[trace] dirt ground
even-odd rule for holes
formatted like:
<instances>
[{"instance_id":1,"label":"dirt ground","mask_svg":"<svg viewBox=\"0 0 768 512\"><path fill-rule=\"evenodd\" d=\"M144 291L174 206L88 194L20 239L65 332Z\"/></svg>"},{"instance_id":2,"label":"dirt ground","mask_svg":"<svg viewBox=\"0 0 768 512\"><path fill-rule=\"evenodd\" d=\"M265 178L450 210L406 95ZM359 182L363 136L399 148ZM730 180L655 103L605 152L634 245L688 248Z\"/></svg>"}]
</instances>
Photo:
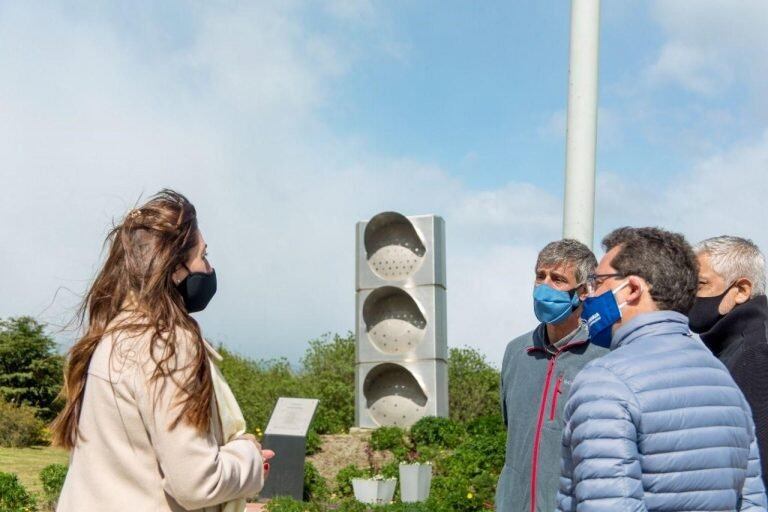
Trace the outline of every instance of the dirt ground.
<instances>
[{"instance_id":1,"label":"dirt ground","mask_svg":"<svg viewBox=\"0 0 768 512\"><path fill-rule=\"evenodd\" d=\"M365 468L368 464L365 448L371 433L363 432L354 432L349 434L331 435L322 435L321 451L306 458L317 468L319 472L328 482L333 487L336 475L340 469L351 464ZM392 454L388 452L373 452L375 464L383 465L393 460Z\"/></svg>"}]
</instances>

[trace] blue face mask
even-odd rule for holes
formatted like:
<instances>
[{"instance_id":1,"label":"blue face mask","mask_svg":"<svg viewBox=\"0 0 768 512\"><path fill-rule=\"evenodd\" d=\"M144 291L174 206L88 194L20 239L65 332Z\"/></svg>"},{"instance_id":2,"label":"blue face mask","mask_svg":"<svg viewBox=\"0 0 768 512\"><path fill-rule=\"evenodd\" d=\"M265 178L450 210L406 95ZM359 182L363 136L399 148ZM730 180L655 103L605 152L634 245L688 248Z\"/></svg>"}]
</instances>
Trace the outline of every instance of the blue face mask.
<instances>
[{"instance_id":1,"label":"blue face mask","mask_svg":"<svg viewBox=\"0 0 768 512\"><path fill-rule=\"evenodd\" d=\"M599 346L610 348L612 337L612 327L621 317L620 309L626 304L618 305L614 295L627 285L628 281L615 288L605 292L597 296L592 297L588 297L583 301L584 306L581 315L582 319L586 321L589 330L590 342Z\"/></svg>"},{"instance_id":2,"label":"blue face mask","mask_svg":"<svg viewBox=\"0 0 768 512\"><path fill-rule=\"evenodd\" d=\"M557 290L547 285L542 284L534 287L533 295L534 305L534 313L539 321L548 324L558 324L566 320L569 316L580 304L580 300L578 296L575 292L576 288L569 291Z\"/></svg>"}]
</instances>

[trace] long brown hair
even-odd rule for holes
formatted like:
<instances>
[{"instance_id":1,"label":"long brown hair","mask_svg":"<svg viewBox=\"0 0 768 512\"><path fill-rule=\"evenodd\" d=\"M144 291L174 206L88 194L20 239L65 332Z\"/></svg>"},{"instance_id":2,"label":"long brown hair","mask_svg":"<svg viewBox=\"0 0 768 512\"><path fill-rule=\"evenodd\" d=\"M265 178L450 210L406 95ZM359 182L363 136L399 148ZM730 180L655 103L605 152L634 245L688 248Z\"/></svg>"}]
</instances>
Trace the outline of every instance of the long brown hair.
<instances>
[{"instance_id":1,"label":"long brown hair","mask_svg":"<svg viewBox=\"0 0 768 512\"><path fill-rule=\"evenodd\" d=\"M212 383L199 325L189 315L172 278L174 271L187 260L198 244L199 235L195 208L184 196L171 190L164 189L139 208L131 210L120 224L112 228L104 244L109 247L107 259L87 293L78 312L80 326L85 325L84 334L69 351L61 396L67 403L51 425L53 444L71 449L75 446L78 435L78 425L89 364L96 347L104 336L118 330L152 334L149 353L156 366L151 381L169 377L175 380L169 361L176 356L178 332L188 333L196 348L189 364L183 368L186 382L179 382L181 411L169 427L173 429L182 421L194 426L202 433L208 432L211 412ZM118 322L110 326L117 315L125 310L128 303L141 314L131 316L131 323ZM161 346L162 357L156 358L156 349Z\"/></svg>"}]
</instances>

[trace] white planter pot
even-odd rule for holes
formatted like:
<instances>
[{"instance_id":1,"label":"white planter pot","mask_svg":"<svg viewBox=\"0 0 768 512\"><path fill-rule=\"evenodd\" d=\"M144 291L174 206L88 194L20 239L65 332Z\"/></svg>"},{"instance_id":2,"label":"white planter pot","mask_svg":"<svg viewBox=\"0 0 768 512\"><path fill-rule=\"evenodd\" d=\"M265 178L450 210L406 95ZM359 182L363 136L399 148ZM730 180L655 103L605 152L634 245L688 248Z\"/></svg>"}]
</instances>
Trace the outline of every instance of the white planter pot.
<instances>
[{"instance_id":1,"label":"white planter pot","mask_svg":"<svg viewBox=\"0 0 768 512\"><path fill-rule=\"evenodd\" d=\"M400 498L403 503L425 502L429 496L432 477L432 464L399 464L400 484Z\"/></svg>"},{"instance_id":2,"label":"white planter pot","mask_svg":"<svg viewBox=\"0 0 768 512\"><path fill-rule=\"evenodd\" d=\"M360 502L368 504L387 504L392 502L395 490L397 480L393 478L392 479L378 480L371 479L353 478L352 482L355 498Z\"/></svg>"}]
</instances>

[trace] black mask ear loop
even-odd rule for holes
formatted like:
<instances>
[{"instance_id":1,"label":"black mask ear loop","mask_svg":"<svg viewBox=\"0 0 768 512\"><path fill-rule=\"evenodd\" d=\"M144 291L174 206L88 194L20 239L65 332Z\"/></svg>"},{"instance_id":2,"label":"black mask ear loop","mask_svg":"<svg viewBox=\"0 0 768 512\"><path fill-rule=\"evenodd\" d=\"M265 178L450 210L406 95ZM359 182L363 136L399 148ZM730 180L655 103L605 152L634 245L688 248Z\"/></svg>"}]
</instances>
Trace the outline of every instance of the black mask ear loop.
<instances>
[{"instance_id":1,"label":"black mask ear loop","mask_svg":"<svg viewBox=\"0 0 768 512\"><path fill-rule=\"evenodd\" d=\"M186 269L188 273L189 274L177 282L179 283L174 282L174 285L178 287L179 286L183 283L186 278L191 274L191 271L187 265L186 262L181 262L181 266L182 265L184 269Z\"/></svg>"}]
</instances>

